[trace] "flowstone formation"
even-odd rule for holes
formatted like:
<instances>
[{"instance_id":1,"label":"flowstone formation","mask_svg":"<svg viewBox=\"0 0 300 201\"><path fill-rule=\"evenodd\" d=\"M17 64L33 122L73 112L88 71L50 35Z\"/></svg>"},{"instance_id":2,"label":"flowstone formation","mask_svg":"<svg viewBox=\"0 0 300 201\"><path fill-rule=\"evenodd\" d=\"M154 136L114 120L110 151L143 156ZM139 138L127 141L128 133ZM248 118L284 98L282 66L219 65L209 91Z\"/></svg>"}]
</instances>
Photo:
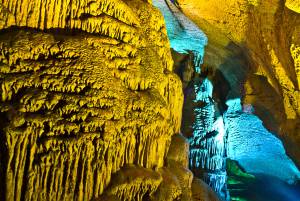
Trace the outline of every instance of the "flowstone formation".
<instances>
[{"instance_id":1,"label":"flowstone formation","mask_svg":"<svg viewBox=\"0 0 300 201\"><path fill-rule=\"evenodd\" d=\"M207 77L201 79L194 79L194 87L196 96L194 100L194 110L195 120L192 125L193 129L193 136L189 138L190 144L190 167L196 175L200 177L224 198L226 197L226 182L227 178L225 164L226 158L226 148L225 144L226 136L226 132L224 126L223 118L218 109L218 107L212 96L213 90L212 84Z\"/></svg>"},{"instance_id":2,"label":"flowstone formation","mask_svg":"<svg viewBox=\"0 0 300 201\"><path fill-rule=\"evenodd\" d=\"M192 197L197 200L217 199L207 187L193 179L193 175L187 168L188 144L178 135L180 128L183 97L181 82L173 72L173 63L163 17L150 3L139 0L65 0L61 1L47 0L16 1L10 0L1 0L0 5L0 32L1 122L1 153L0 157L1 173L1 197L5 200L123 200L192 200Z\"/></svg>"}]
</instances>

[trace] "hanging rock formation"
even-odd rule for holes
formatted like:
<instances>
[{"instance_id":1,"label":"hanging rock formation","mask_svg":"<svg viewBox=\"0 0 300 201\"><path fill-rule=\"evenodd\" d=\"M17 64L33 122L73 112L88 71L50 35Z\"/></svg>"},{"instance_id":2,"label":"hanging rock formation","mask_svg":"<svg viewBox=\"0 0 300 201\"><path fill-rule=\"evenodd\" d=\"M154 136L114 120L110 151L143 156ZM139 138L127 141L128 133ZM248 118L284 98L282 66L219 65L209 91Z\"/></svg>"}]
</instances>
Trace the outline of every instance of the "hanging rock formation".
<instances>
[{"instance_id":1,"label":"hanging rock formation","mask_svg":"<svg viewBox=\"0 0 300 201\"><path fill-rule=\"evenodd\" d=\"M183 98L181 82L173 72L173 61L163 18L158 10L154 9L151 3L140 0L60 0L35 0L27 1L1 0L0 5L0 70L1 100L0 104L1 116L0 170L1 184L0 197L7 201L32 200L137 200L148 199L172 200L176 199L191 200L193 176L186 166L186 162L165 162L172 136L179 133ZM175 187L168 190L169 179ZM162 196L169 196L168 199L163 199Z\"/></svg>"}]
</instances>

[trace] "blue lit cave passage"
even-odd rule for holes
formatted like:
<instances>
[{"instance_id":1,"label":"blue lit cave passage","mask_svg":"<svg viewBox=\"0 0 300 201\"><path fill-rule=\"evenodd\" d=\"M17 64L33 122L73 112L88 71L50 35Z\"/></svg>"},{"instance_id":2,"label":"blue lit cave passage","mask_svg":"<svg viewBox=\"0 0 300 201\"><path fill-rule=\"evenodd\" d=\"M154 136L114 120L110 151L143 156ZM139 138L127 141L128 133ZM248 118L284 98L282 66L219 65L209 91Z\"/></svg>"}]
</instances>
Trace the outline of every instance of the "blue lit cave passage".
<instances>
[{"instance_id":1,"label":"blue lit cave passage","mask_svg":"<svg viewBox=\"0 0 300 201\"><path fill-rule=\"evenodd\" d=\"M284 147L281 141L264 127L262 121L252 113L253 109L246 109L252 107L247 105L245 112L245 106L243 110L242 108L240 99L227 100L228 109L224 116L226 129L228 133L227 148L228 146L227 157L237 161L248 173L259 174L264 174L278 178L289 183L294 183L300 179L300 172L291 159L286 155Z\"/></svg>"},{"instance_id":2,"label":"blue lit cave passage","mask_svg":"<svg viewBox=\"0 0 300 201\"><path fill-rule=\"evenodd\" d=\"M195 117L195 122L193 122L193 137L189 139L190 147L190 168L195 172L201 169L201 173L197 174L217 192L223 197L221 192L224 191L224 187L226 183L225 156L225 147L224 143L225 131L222 117L216 118L218 115L217 107L212 98L213 87L211 83L207 78L203 80L195 80L193 89L196 96L194 103L203 103L205 107L198 107L194 109ZM171 46L174 50L180 53L188 53L190 50L194 55L194 62L195 72L200 73L200 67L204 53L204 48L207 43L207 38L203 32L191 21L169 0L153 0L153 4L160 9L164 16L166 23L167 31Z\"/></svg>"},{"instance_id":3,"label":"blue lit cave passage","mask_svg":"<svg viewBox=\"0 0 300 201\"><path fill-rule=\"evenodd\" d=\"M213 93L213 84L206 78L202 76L193 78L193 92L195 96L192 101L197 105L193 108L194 120L190 123L193 129L193 136L188 139L190 144L190 167L194 174L202 179L212 187L219 195L224 200L275 201L300 201L300 187L293 184L300 178L299 171L293 162L286 154L282 142L264 127L261 120L252 113L254 109L250 106L242 108L240 99L227 100L228 109L222 115L218 109L218 106L212 95ZM194 55L194 67L196 72L200 74L201 70L202 59L204 55L204 48L207 44L208 40L204 33L192 22L185 16L180 11L170 0L153 0L153 4L160 9L164 16L167 28L168 36L170 40L171 48L180 53L185 53L192 52ZM226 171L226 159L228 158L236 161L246 172L255 175L255 180L244 184L244 190L237 194L233 193L232 189L227 189L228 181L228 177Z\"/></svg>"},{"instance_id":4,"label":"blue lit cave passage","mask_svg":"<svg viewBox=\"0 0 300 201\"><path fill-rule=\"evenodd\" d=\"M246 172L255 176L255 181L250 182L243 184L233 185L240 191L229 190L231 195L239 198L235 200L264 201L300 201L300 182L299 184L300 173L298 169L290 158L286 155L284 147L281 141L271 133L264 127L262 122L258 117L253 114L254 110L250 105L242 107L241 101L239 98L227 101L228 109L224 115L224 124L228 135L227 144L227 157L237 161Z\"/></svg>"}]
</instances>

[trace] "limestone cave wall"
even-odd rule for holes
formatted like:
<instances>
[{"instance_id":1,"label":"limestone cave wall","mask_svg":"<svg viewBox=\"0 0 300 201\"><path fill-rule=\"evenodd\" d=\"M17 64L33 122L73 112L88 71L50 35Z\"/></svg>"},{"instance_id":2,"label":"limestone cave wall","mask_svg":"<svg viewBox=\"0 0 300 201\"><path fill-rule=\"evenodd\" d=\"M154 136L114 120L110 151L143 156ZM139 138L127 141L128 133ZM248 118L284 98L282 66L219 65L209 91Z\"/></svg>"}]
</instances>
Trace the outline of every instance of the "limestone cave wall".
<instances>
[{"instance_id":1,"label":"limestone cave wall","mask_svg":"<svg viewBox=\"0 0 300 201\"><path fill-rule=\"evenodd\" d=\"M214 193L200 181L195 179L187 167L188 146L186 141L179 135L183 100L181 81L173 71L173 62L163 17L159 11L152 6L150 1L135 0L0 0L0 76L1 94L0 109L1 113L0 148L1 183L0 197L4 200L123 200L190 200L194 199L209 200L216 200Z\"/></svg>"}]
</instances>

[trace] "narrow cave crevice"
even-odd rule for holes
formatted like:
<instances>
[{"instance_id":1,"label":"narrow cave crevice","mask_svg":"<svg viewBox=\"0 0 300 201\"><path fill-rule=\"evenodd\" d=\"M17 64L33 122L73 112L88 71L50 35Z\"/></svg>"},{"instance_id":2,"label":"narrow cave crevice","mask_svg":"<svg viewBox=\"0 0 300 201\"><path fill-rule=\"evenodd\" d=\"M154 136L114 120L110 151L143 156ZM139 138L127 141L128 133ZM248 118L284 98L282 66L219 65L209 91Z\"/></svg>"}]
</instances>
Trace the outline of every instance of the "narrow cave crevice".
<instances>
[{"instance_id":1,"label":"narrow cave crevice","mask_svg":"<svg viewBox=\"0 0 300 201\"><path fill-rule=\"evenodd\" d=\"M4 200L3 201L6 199L6 191L7 193L6 184L6 175L8 160L8 151L6 143L7 141L5 134L6 133L2 130L6 127L8 120L6 113L0 113L0 182L0 200Z\"/></svg>"}]
</instances>

